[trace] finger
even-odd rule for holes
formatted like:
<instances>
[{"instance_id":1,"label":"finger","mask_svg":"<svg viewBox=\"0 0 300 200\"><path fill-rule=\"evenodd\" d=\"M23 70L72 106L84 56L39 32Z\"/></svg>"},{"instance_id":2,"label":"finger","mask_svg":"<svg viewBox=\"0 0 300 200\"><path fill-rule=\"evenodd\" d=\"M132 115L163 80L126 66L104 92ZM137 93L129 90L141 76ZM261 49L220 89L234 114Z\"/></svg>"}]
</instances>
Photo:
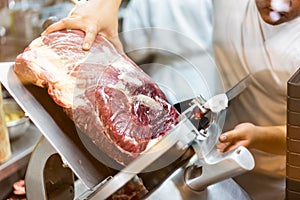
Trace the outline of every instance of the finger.
<instances>
[{"instance_id":1,"label":"finger","mask_svg":"<svg viewBox=\"0 0 300 200\"><path fill-rule=\"evenodd\" d=\"M228 148L231 144L232 143L227 142L225 143L220 143L216 144L216 149L221 152L225 152L223 151Z\"/></svg>"},{"instance_id":2,"label":"finger","mask_svg":"<svg viewBox=\"0 0 300 200\"><path fill-rule=\"evenodd\" d=\"M83 24L83 22L77 18L65 18L49 26L41 35L46 35L53 32L65 29L79 29L81 30L85 28L83 27L87 27Z\"/></svg>"},{"instance_id":3,"label":"finger","mask_svg":"<svg viewBox=\"0 0 300 200\"><path fill-rule=\"evenodd\" d=\"M43 31L41 35L44 36L48 34L56 31L65 29L65 25L62 21L58 21L58 22L52 24L46 28L44 32Z\"/></svg>"},{"instance_id":4,"label":"finger","mask_svg":"<svg viewBox=\"0 0 300 200\"><path fill-rule=\"evenodd\" d=\"M226 142L227 140L227 134L225 133L221 134L219 137L219 141L222 142Z\"/></svg>"},{"instance_id":5,"label":"finger","mask_svg":"<svg viewBox=\"0 0 300 200\"><path fill-rule=\"evenodd\" d=\"M95 25L90 25L92 26L88 26L85 32L86 33L83 43L83 47L82 45L83 50L89 50L91 47L98 33L97 28Z\"/></svg>"},{"instance_id":6,"label":"finger","mask_svg":"<svg viewBox=\"0 0 300 200\"><path fill-rule=\"evenodd\" d=\"M224 133L220 135L219 140L221 142L230 142L232 143L238 140L239 140L243 139L243 135L238 133L241 133L237 130L235 129Z\"/></svg>"},{"instance_id":7,"label":"finger","mask_svg":"<svg viewBox=\"0 0 300 200\"><path fill-rule=\"evenodd\" d=\"M227 152L232 150L235 149L241 145L238 144L232 144L228 145L225 149L224 147L223 152Z\"/></svg>"},{"instance_id":8,"label":"finger","mask_svg":"<svg viewBox=\"0 0 300 200\"><path fill-rule=\"evenodd\" d=\"M224 143L220 143L216 145L216 149L220 152L224 152L224 153L232 150L240 146L241 146L241 145L237 143L233 144L228 142Z\"/></svg>"}]
</instances>

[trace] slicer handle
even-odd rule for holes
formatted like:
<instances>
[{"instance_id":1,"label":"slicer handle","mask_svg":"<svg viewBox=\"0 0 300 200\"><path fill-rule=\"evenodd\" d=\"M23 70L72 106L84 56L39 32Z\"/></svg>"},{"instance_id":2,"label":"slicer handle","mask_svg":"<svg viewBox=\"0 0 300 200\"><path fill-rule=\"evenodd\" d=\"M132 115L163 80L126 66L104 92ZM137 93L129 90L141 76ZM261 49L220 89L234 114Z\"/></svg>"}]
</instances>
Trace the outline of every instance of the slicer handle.
<instances>
[{"instance_id":1,"label":"slicer handle","mask_svg":"<svg viewBox=\"0 0 300 200\"><path fill-rule=\"evenodd\" d=\"M184 176L185 183L189 186L188 187L195 191L202 191L208 186L226 179L231 178L246 172L254 168L254 160L252 155L245 147L241 146L234 150L224 154L220 153L221 157L209 160L204 158L196 165L194 164L186 168ZM198 164L201 163L201 165Z\"/></svg>"}]
</instances>

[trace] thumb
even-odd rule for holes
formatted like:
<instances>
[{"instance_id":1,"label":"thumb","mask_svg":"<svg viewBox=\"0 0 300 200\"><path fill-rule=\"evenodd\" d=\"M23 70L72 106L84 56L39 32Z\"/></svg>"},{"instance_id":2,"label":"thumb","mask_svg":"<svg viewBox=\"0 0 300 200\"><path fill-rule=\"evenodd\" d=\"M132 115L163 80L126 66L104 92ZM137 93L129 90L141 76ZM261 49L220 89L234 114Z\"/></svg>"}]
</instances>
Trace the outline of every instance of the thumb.
<instances>
[{"instance_id":1,"label":"thumb","mask_svg":"<svg viewBox=\"0 0 300 200\"><path fill-rule=\"evenodd\" d=\"M229 142L231 143L237 140L241 139L241 136L236 129L229 131L224 133L220 135L219 140L221 142Z\"/></svg>"},{"instance_id":2,"label":"thumb","mask_svg":"<svg viewBox=\"0 0 300 200\"><path fill-rule=\"evenodd\" d=\"M220 135L219 140L221 142L226 142L227 140L227 135L228 134L224 133Z\"/></svg>"},{"instance_id":3,"label":"thumb","mask_svg":"<svg viewBox=\"0 0 300 200\"><path fill-rule=\"evenodd\" d=\"M82 48L85 50L89 50L91 47L97 35L98 34L94 31L86 31L86 34L84 39Z\"/></svg>"}]
</instances>

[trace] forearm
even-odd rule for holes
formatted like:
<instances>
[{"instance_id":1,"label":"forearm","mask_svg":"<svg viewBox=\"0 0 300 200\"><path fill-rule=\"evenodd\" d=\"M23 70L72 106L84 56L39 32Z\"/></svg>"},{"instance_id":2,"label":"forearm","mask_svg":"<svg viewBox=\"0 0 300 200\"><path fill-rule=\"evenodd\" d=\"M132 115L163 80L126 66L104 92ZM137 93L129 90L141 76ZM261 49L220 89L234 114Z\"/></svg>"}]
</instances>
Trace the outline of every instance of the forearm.
<instances>
[{"instance_id":1,"label":"forearm","mask_svg":"<svg viewBox=\"0 0 300 200\"><path fill-rule=\"evenodd\" d=\"M241 123L233 129L222 134L219 139L220 143L217 144L216 147L219 151L224 152L234 149L241 145L251 149L251 148L256 149L270 153L277 154L285 154L286 150L286 126L257 126L251 123Z\"/></svg>"},{"instance_id":2,"label":"forearm","mask_svg":"<svg viewBox=\"0 0 300 200\"><path fill-rule=\"evenodd\" d=\"M253 148L261 150L267 152L277 154L285 154L286 150L286 126L257 126L257 134L256 132L257 138L252 143L249 147L249 148Z\"/></svg>"}]
</instances>

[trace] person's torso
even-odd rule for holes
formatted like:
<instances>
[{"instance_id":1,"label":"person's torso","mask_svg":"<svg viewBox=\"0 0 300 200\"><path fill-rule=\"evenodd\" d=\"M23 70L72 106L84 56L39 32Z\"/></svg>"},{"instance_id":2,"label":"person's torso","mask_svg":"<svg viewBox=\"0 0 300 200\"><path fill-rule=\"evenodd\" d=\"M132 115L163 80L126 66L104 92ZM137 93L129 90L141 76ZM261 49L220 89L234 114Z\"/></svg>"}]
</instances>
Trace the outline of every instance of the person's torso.
<instances>
[{"instance_id":1,"label":"person's torso","mask_svg":"<svg viewBox=\"0 0 300 200\"><path fill-rule=\"evenodd\" d=\"M217 64L224 80L226 90L231 87L244 77L250 73L253 78L253 83L239 96L230 103L227 121L225 124L225 129L231 129L239 123L246 122L251 122L257 125L265 126L286 125L286 95L287 81L299 67L300 57L300 31L299 18L291 22L275 26L269 25L262 21L255 4L255 0L246 0L242 1L228 0L214 0L215 17L214 38L214 52ZM255 171L272 176L285 176L285 156L281 156L269 154L260 151L252 150L256 162ZM281 194L284 190L284 185L278 186L285 182L280 180L275 183L269 183ZM267 190L265 199L269 198ZM254 196L264 194L251 194ZM282 188L282 190L277 190L278 188Z\"/></svg>"},{"instance_id":2,"label":"person's torso","mask_svg":"<svg viewBox=\"0 0 300 200\"><path fill-rule=\"evenodd\" d=\"M214 46L216 61L221 72L226 90L231 87L248 74L252 74L253 82L246 91L231 103L231 115L233 122L230 129L236 124L242 122L249 121L259 125L285 125L286 103L286 85L289 78L298 68L297 60L300 61L300 54L295 53L300 49L300 38L292 34L299 35L294 25L296 23L283 24L277 27L268 25L262 21L256 7L254 0L242 1L226 0L216 0L214 3L215 15L214 38Z\"/></svg>"}]
</instances>

